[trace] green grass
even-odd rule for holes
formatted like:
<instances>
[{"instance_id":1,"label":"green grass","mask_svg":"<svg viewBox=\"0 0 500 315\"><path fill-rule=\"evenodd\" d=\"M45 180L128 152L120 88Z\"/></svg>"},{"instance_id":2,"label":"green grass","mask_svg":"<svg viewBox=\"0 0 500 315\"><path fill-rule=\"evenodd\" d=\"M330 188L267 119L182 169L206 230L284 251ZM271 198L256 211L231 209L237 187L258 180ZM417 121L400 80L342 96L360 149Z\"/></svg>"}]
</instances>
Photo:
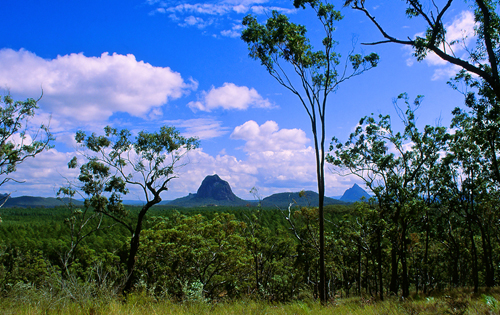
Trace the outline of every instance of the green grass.
<instances>
[{"instance_id":1,"label":"green grass","mask_svg":"<svg viewBox=\"0 0 500 315\"><path fill-rule=\"evenodd\" d=\"M417 297L404 301L394 298L390 298L384 301L375 301L371 299L358 298L338 299L323 306L317 301L297 301L289 303L273 303L248 299L227 302L211 303L178 303L168 299L157 299L143 294L131 295L125 302L118 297L109 300L93 299L78 302L70 297L58 298L47 296L40 292L38 296L26 295L21 297L11 296L0 299L0 314L73 314L78 315L117 314L181 314L218 314L222 315L231 314L318 314L354 314L378 315L405 314L500 314L499 291L495 292L490 292L477 295L468 294L458 291L436 297Z\"/></svg>"}]
</instances>

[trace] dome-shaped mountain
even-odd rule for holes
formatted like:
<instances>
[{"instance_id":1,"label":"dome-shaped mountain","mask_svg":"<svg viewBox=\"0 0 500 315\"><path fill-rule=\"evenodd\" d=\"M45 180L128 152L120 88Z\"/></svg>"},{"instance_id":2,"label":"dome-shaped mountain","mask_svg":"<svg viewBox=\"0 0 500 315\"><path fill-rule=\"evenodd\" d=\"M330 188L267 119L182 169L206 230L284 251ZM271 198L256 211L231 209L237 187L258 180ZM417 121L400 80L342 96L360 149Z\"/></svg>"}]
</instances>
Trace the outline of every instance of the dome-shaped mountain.
<instances>
[{"instance_id":1,"label":"dome-shaped mountain","mask_svg":"<svg viewBox=\"0 0 500 315\"><path fill-rule=\"evenodd\" d=\"M235 201L237 198L232 191L230 186L228 182L223 180L216 174L211 176L206 176L198 190L195 199L212 199L222 201Z\"/></svg>"},{"instance_id":2,"label":"dome-shaped mountain","mask_svg":"<svg viewBox=\"0 0 500 315\"><path fill-rule=\"evenodd\" d=\"M233 193L228 182L223 180L217 175L206 176L202 182L196 194L189 194L188 196L176 199L168 203L170 205L185 207L210 206L244 206L248 204L248 202L241 199Z\"/></svg>"}]
</instances>

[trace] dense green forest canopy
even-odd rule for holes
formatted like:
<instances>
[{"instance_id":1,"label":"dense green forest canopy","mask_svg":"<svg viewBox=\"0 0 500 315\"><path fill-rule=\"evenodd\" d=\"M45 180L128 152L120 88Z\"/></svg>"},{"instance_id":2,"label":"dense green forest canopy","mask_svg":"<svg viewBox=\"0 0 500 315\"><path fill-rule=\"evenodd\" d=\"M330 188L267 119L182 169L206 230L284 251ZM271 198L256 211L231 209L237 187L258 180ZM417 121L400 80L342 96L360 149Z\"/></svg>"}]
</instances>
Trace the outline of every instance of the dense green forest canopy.
<instances>
[{"instance_id":1,"label":"dense green forest canopy","mask_svg":"<svg viewBox=\"0 0 500 315\"><path fill-rule=\"evenodd\" d=\"M135 284L135 291L144 289L154 295L161 296L166 294L176 299L185 299L198 289L206 299L236 298L249 295L279 301L287 301L317 294L318 268L318 245L317 208L295 206L288 209L237 208L223 207L179 208L154 206L148 214L138 255L137 270L140 281ZM375 295L381 290L387 293L391 283L392 237L391 222L382 218L376 200L365 203L329 206L325 208L328 278L332 280L328 291L332 296ZM71 226L68 220L74 214L66 207L52 208L8 208L4 213L4 222L0 227L0 284L3 292L8 293L18 282L28 283L40 288L47 285L56 270L64 270L63 259L70 249L71 237ZM457 214L431 206L423 213L432 219L432 225L423 220L413 219L407 239L407 265L411 291L433 292L448 288L474 285L474 278L470 271L476 257L480 286L487 285L484 246L477 246L475 257L469 250L471 241ZM119 286L126 268L128 230L117 225L94 232L82 241L72 254L72 262L62 279L74 279L83 283ZM140 207L128 207L131 222L140 211ZM473 239L477 243L481 238L480 229L474 231ZM401 259L398 259L398 280L402 269ZM494 246L492 259L496 259L498 248ZM112 225L112 219L105 219L104 225ZM457 231L449 228L450 219Z\"/></svg>"}]
</instances>

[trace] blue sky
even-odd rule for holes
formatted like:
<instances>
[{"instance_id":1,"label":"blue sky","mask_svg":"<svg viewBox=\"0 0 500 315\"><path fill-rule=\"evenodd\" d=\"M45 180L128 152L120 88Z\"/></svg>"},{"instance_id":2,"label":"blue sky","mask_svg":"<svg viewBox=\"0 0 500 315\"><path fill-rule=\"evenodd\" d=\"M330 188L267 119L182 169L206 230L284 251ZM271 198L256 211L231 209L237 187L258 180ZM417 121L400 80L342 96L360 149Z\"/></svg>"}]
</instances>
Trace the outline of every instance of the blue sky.
<instances>
[{"instance_id":1,"label":"blue sky","mask_svg":"<svg viewBox=\"0 0 500 315\"><path fill-rule=\"evenodd\" d=\"M179 176L163 196L165 200L177 198L196 191L204 177L216 173L229 182L235 193L242 198L251 199L250 188L257 187L263 196L285 191L316 190L316 182L312 135L309 121L298 100L272 78L258 62L249 58L246 45L240 38L242 28L241 21L246 14L253 14L263 22L273 8L289 15L292 21L306 25L313 43L318 47L322 34L310 10L295 10L291 1L235 0L202 2L190 1L120 0L82 1L5 1L2 5L2 18L0 22L0 88L3 94L9 91L15 99L38 98L44 92L33 125L50 122L51 130L56 137L55 148L19 166L14 178L25 183L4 185L1 189L14 195L34 195L52 197L65 180L75 178L77 173L67 170L66 164L75 154L74 134L78 130L100 133L105 125L137 131L144 130L154 131L164 125L175 125L185 136L198 136L202 147L188 155L185 166L178 170ZM419 64L408 49L394 44L363 46L358 43L380 40L381 35L362 13L339 7L346 17L337 25L336 38L339 42L338 51L346 53L356 41L356 51L362 53L377 52L381 59L378 67L343 84L329 99L327 117L327 136L345 140L362 116L381 113L391 115L395 126L399 126L392 100L400 93L407 92L412 99L420 94L425 95L425 101L417 113L421 125L439 123L448 127L453 107L463 106L463 96L445 85L456 69L431 55ZM399 37L412 37L423 31L421 21L405 19L403 3L382 2L370 6L380 22ZM449 39L459 39L473 28L473 16L465 4L461 3L449 10L445 18ZM327 171L326 196L340 195L355 183L361 183L354 177L342 177ZM458 56L466 52L458 45L453 48ZM133 191L126 199L138 199L141 195Z\"/></svg>"}]
</instances>

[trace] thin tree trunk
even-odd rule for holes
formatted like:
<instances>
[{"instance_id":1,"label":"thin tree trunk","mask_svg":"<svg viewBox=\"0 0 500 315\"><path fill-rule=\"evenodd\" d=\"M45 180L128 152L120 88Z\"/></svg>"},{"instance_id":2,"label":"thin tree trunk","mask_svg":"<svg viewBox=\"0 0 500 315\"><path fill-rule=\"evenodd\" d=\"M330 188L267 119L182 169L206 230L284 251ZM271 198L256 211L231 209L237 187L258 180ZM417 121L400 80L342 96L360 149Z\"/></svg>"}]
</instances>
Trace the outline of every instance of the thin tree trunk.
<instances>
[{"instance_id":1,"label":"thin tree trunk","mask_svg":"<svg viewBox=\"0 0 500 315\"><path fill-rule=\"evenodd\" d=\"M407 228L406 223L402 223L401 249L400 253L402 266L402 294L404 298L408 297L409 295L409 281L408 276L407 255L407 243L406 232Z\"/></svg>"},{"instance_id":2,"label":"thin tree trunk","mask_svg":"<svg viewBox=\"0 0 500 315\"><path fill-rule=\"evenodd\" d=\"M477 251L474 239L474 237L472 225L470 218L468 218L469 224L469 235L471 243L471 255L472 273L472 277L474 289L474 293L478 293L479 281L478 270Z\"/></svg>"},{"instance_id":3,"label":"thin tree trunk","mask_svg":"<svg viewBox=\"0 0 500 315\"><path fill-rule=\"evenodd\" d=\"M426 211L425 221L426 223L426 235L425 246L424 255L424 259L423 286L423 293L426 294L427 292L427 288L429 276L428 259L429 239L430 226L429 221L428 212Z\"/></svg>"},{"instance_id":4,"label":"thin tree trunk","mask_svg":"<svg viewBox=\"0 0 500 315\"><path fill-rule=\"evenodd\" d=\"M324 146L319 147L317 140L317 132L314 124L313 131L315 141L317 172L318 187L319 199L318 207L319 221L319 248L320 252L319 263L319 293L321 302L324 303L327 301L326 283L325 256L325 249L324 226L324 197L325 193L324 180Z\"/></svg>"},{"instance_id":5,"label":"thin tree trunk","mask_svg":"<svg viewBox=\"0 0 500 315\"><path fill-rule=\"evenodd\" d=\"M382 262L383 264L382 255L382 246L381 241L382 243L381 236L381 229L379 226L377 233L377 250L378 270L379 290L379 296L381 301L385 300L384 299L383 279L382 270Z\"/></svg>"},{"instance_id":6,"label":"thin tree trunk","mask_svg":"<svg viewBox=\"0 0 500 315\"><path fill-rule=\"evenodd\" d=\"M479 222L478 223L481 233L482 244L483 250L483 262L485 270L485 283L487 287L493 287L495 283L494 278L494 270L492 262L492 256L491 245L489 241L489 236L484 226Z\"/></svg>"},{"instance_id":7,"label":"thin tree trunk","mask_svg":"<svg viewBox=\"0 0 500 315\"><path fill-rule=\"evenodd\" d=\"M361 273L362 263L361 259L362 259L361 251L361 247L358 243L358 267L357 284L357 293L359 297L361 294Z\"/></svg>"},{"instance_id":8,"label":"thin tree trunk","mask_svg":"<svg viewBox=\"0 0 500 315\"><path fill-rule=\"evenodd\" d=\"M135 281L135 276L134 272L135 268L136 256L139 248L140 240L140 234L141 230L137 228L131 240L129 254L127 262L127 280L124 289L124 293L130 293L130 292ZM142 222L137 225L141 225L142 227Z\"/></svg>"},{"instance_id":9,"label":"thin tree trunk","mask_svg":"<svg viewBox=\"0 0 500 315\"><path fill-rule=\"evenodd\" d=\"M393 242L391 250L391 275L390 290L392 294L397 295L398 293L398 262L397 255L398 249L396 240L393 240Z\"/></svg>"},{"instance_id":10,"label":"thin tree trunk","mask_svg":"<svg viewBox=\"0 0 500 315\"><path fill-rule=\"evenodd\" d=\"M127 280L124 287L123 292L126 294L130 292L132 288L135 281L135 266L137 253L140 245L140 236L142 229L142 224L146 214L150 207L160 202L159 193L153 200L152 200L145 204L139 213L136 226L135 231L131 239L130 246L129 254L127 262Z\"/></svg>"}]
</instances>

